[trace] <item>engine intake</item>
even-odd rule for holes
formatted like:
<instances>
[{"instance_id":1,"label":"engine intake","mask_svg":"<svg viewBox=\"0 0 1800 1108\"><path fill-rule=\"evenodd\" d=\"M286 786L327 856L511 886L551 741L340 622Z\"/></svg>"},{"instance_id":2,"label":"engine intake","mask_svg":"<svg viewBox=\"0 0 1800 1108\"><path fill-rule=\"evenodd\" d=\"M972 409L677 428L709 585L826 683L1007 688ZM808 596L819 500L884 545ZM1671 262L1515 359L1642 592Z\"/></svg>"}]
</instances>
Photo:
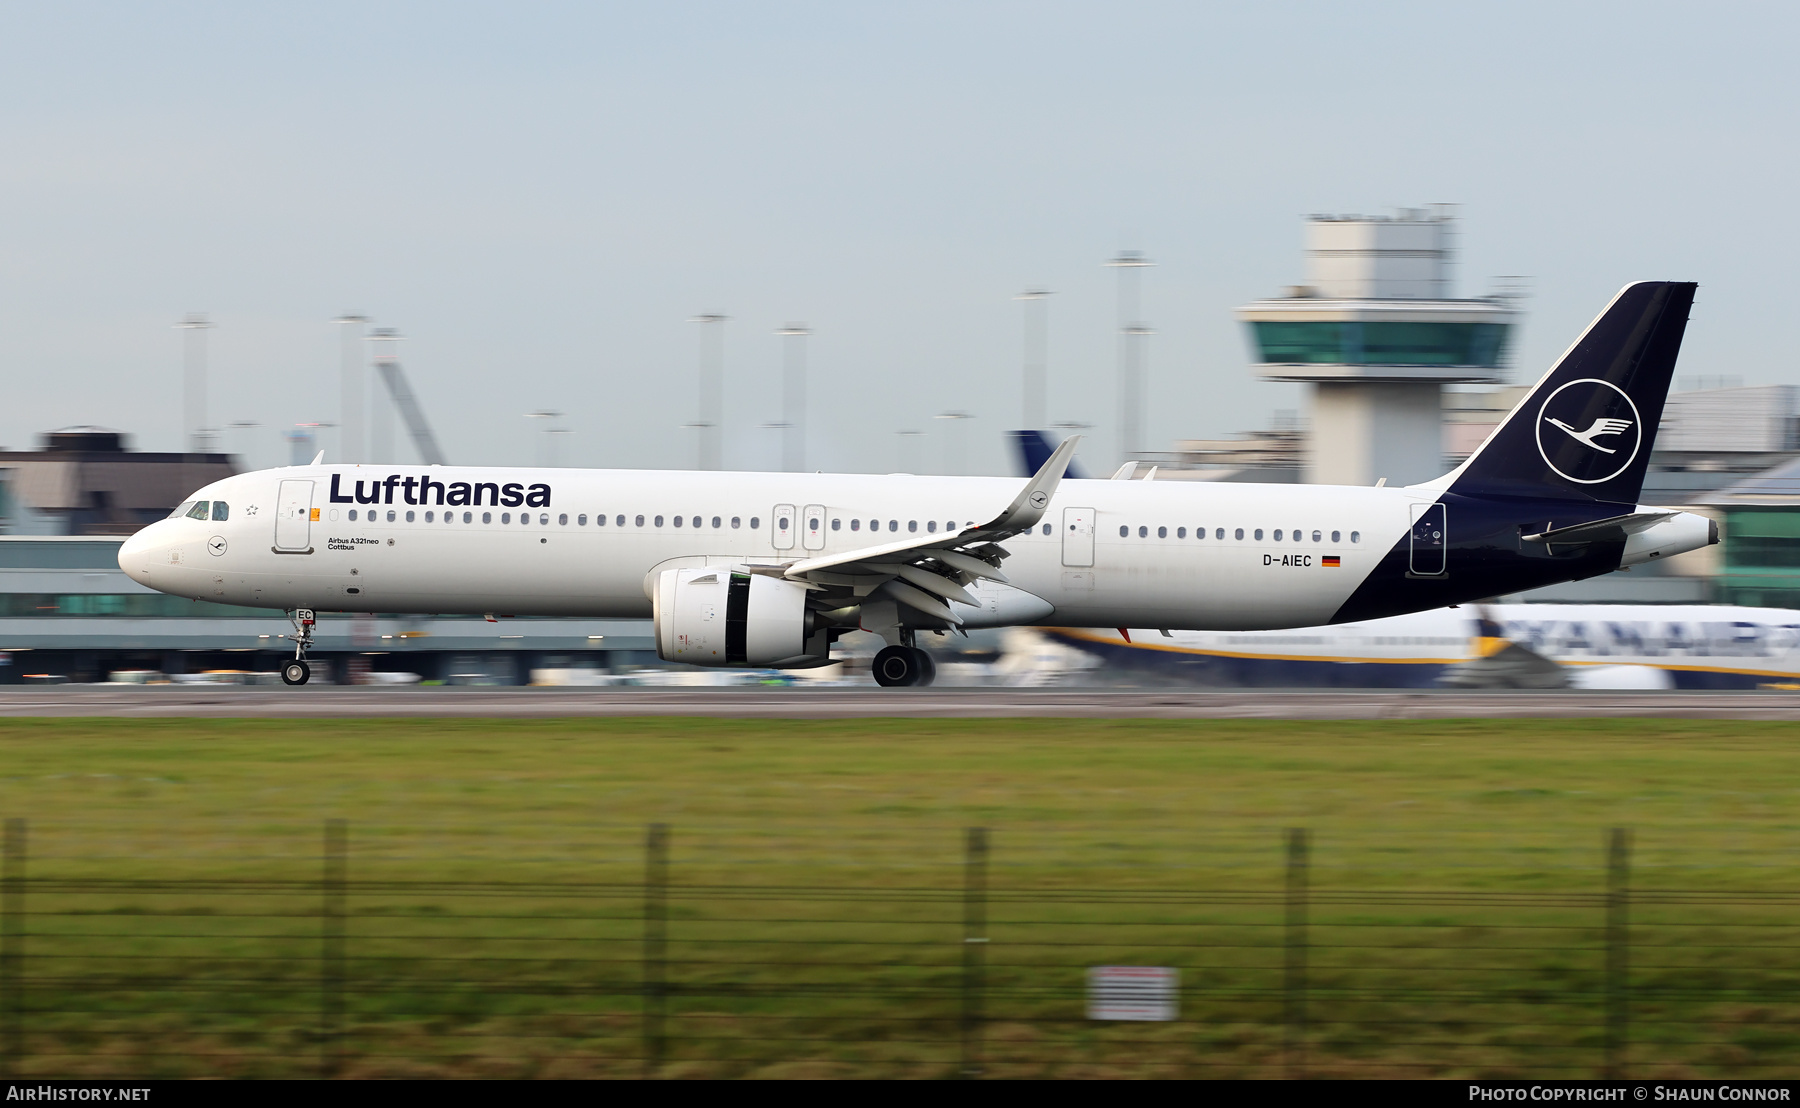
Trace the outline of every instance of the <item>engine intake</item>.
<instances>
[{"instance_id":1,"label":"engine intake","mask_svg":"<svg viewBox=\"0 0 1800 1108\"><path fill-rule=\"evenodd\" d=\"M653 604L658 655L662 660L702 666L763 666L798 661L806 656L806 589L801 585L764 574L751 574L740 568L721 566L671 569L658 574Z\"/></svg>"}]
</instances>

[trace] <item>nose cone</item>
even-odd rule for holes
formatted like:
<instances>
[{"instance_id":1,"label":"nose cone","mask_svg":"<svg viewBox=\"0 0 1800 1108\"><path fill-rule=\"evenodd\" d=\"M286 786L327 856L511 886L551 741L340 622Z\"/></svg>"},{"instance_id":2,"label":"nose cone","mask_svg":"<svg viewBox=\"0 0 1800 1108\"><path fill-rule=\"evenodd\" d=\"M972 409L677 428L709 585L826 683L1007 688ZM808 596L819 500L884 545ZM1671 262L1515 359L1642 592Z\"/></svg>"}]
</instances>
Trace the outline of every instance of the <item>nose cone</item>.
<instances>
[{"instance_id":1,"label":"nose cone","mask_svg":"<svg viewBox=\"0 0 1800 1108\"><path fill-rule=\"evenodd\" d=\"M151 560L157 543L154 534L161 524L152 524L131 536L120 547L117 558L120 567L128 576L142 584L149 585Z\"/></svg>"}]
</instances>

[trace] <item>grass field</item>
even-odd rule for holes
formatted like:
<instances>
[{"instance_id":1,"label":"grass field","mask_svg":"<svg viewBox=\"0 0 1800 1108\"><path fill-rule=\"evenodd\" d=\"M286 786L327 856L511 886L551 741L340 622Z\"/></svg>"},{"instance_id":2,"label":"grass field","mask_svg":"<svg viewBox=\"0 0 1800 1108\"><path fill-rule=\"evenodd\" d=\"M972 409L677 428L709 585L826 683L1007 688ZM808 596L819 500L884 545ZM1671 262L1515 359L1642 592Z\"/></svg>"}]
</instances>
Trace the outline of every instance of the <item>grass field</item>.
<instances>
[{"instance_id":1,"label":"grass field","mask_svg":"<svg viewBox=\"0 0 1800 1108\"><path fill-rule=\"evenodd\" d=\"M1605 1059L1606 830L1632 830L1628 1066L1635 1075L1792 1074L1799 1040L1800 726L1695 721L1294 723L1019 721L718 722L671 720L530 722L10 721L0 725L0 814L30 820L21 1073L317 1073L323 1055L346 1074L638 1075L649 1052L665 1075L885 1074L950 1077L972 1062L992 1074L1417 1074L1596 1073ZM1168 1024L1091 1024L1083 1018L1083 970L1112 962L1180 967L1182 1019ZM321 997L321 827L332 817L349 822L342 1020ZM644 828L670 825L665 1022L645 1021ZM1283 829L1308 828L1304 1034L1297 1039ZM968 957L963 833L978 825L991 834L979 975Z\"/></svg>"}]
</instances>

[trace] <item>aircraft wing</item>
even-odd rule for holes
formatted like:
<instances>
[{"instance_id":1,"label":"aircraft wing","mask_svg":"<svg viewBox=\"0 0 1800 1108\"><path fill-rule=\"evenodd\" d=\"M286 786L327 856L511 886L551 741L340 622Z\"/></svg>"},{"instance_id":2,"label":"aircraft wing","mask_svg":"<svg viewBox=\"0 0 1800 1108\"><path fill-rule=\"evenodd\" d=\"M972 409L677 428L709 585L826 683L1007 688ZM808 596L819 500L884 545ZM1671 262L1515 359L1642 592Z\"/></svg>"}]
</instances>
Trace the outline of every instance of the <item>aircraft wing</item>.
<instances>
[{"instance_id":1,"label":"aircraft wing","mask_svg":"<svg viewBox=\"0 0 1800 1108\"><path fill-rule=\"evenodd\" d=\"M1521 536L1524 541L1566 545L1579 545L1600 542L1624 542L1628 536L1645 530L1657 523L1679 514L1674 511L1654 511L1627 514Z\"/></svg>"},{"instance_id":2,"label":"aircraft wing","mask_svg":"<svg viewBox=\"0 0 1800 1108\"><path fill-rule=\"evenodd\" d=\"M1007 579L998 567L1008 554L1000 542L1031 530L1040 522L1080 440L1076 435L1062 443L995 519L957 532L922 536L799 561L778 568L783 577L804 582L823 595L814 597L814 607L845 606L871 598L890 599L956 627L962 623L949 604L977 605L963 587L983 578L1005 583Z\"/></svg>"}]
</instances>

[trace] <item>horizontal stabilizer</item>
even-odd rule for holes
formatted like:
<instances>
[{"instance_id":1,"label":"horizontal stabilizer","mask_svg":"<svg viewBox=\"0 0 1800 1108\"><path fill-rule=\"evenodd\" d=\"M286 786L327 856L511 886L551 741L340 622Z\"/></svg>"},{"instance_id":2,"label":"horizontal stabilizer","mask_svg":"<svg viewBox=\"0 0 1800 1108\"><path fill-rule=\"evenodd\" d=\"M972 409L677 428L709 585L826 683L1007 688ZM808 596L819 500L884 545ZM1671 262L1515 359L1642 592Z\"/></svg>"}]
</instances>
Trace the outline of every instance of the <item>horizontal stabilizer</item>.
<instances>
[{"instance_id":1,"label":"horizontal stabilizer","mask_svg":"<svg viewBox=\"0 0 1800 1108\"><path fill-rule=\"evenodd\" d=\"M1520 535L1524 541L1550 544L1579 545L1601 542L1624 542L1628 536L1642 531L1680 513L1670 510L1626 514L1581 524L1547 530L1538 533Z\"/></svg>"}]
</instances>

